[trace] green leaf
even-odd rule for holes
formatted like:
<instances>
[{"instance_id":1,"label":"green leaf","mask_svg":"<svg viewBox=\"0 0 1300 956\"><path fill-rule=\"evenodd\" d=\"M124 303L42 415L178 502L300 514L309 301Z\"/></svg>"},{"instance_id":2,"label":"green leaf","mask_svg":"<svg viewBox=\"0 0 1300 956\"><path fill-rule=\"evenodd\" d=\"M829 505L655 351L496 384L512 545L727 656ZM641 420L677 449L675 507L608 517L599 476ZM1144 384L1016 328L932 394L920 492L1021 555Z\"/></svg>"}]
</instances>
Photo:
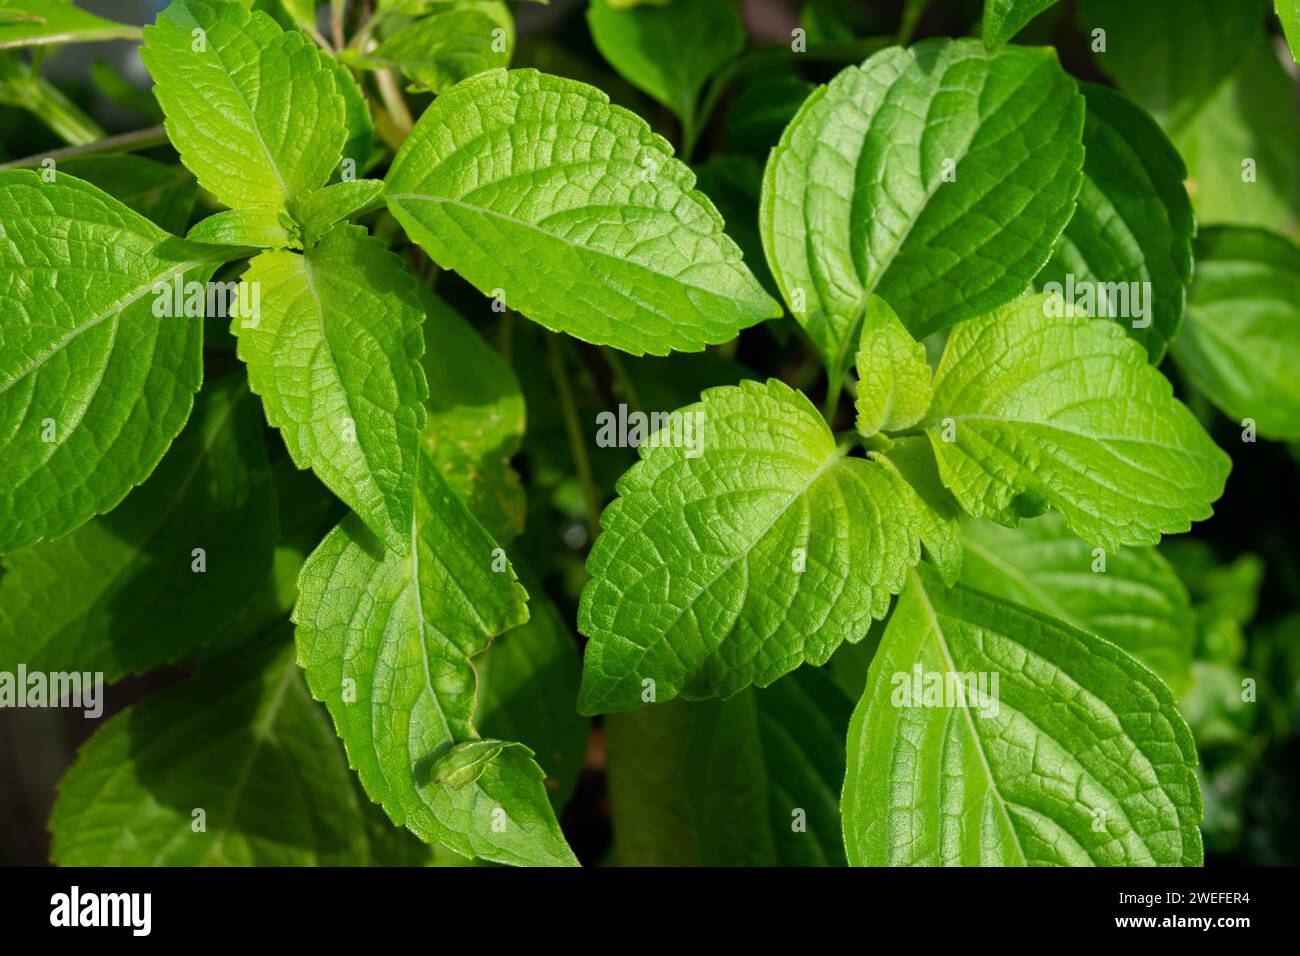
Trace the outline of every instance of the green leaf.
<instances>
[{"instance_id":1,"label":"green leaf","mask_svg":"<svg viewBox=\"0 0 1300 956\"><path fill-rule=\"evenodd\" d=\"M374 69L391 68L398 69L419 88L438 93L467 78L486 70L508 67L515 44L514 20L505 4L496 0L459 0L454 4L435 7L436 12L403 27L386 39L375 49L358 60L358 65Z\"/></svg>"},{"instance_id":2,"label":"green leaf","mask_svg":"<svg viewBox=\"0 0 1300 956\"><path fill-rule=\"evenodd\" d=\"M1197 111L1214 92L1243 63L1252 44L1258 40L1265 17L1266 0L1236 0L1226 4L1216 0L1183 0L1177 3L1133 3L1128 0L1078 0L1078 21L1084 32L1092 36L1093 59L1102 72L1114 80L1116 85L1146 108L1171 132L1192 121ZM1098 29L1104 31L1104 49L1099 47Z\"/></svg>"},{"instance_id":3,"label":"green leaf","mask_svg":"<svg viewBox=\"0 0 1300 956\"><path fill-rule=\"evenodd\" d=\"M205 645L194 657L200 666L240 650L250 643L259 642L289 617L298 598L297 581L306 558L347 512L346 507L309 472L298 470L287 455L275 460L271 468L279 515L279 535L273 555L271 568L256 595L243 606L237 622L223 636Z\"/></svg>"},{"instance_id":4,"label":"green leaf","mask_svg":"<svg viewBox=\"0 0 1300 956\"><path fill-rule=\"evenodd\" d=\"M329 182L334 183L352 181L369 170L372 165L375 133L369 105L357 80L349 69L336 59L326 56L323 61L334 74L337 87L344 100L347 138L342 150L343 159L331 174Z\"/></svg>"},{"instance_id":5,"label":"green leaf","mask_svg":"<svg viewBox=\"0 0 1300 956\"><path fill-rule=\"evenodd\" d=\"M823 671L803 667L760 691L749 689L731 700L693 703L674 701L610 717L606 725L610 800L617 863L626 866L841 866L845 863L837 799L844 773L844 734L853 704Z\"/></svg>"},{"instance_id":6,"label":"green leaf","mask_svg":"<svg viewBox=\"0 0 1300 956\"><path fill-rule=\"evenodd\" d=\"M529 591L529 620L494 640L489 648L474 659L477 681L477 727L487 737L518 741L534 752L546 775L545 788L557 813L565 806L573 792L585 759L590 722L573 708L579 689L581 666L577 646L571 631L534 576L516 566Z\"/></svg>"},{"instance_id":7,"label":"green leaf","mask_svg":"<svg viewBox=\"0 0 1300 956\"><path fill-rule=\"evenodd\" d=\"M283 206L288 199L324 185L339 163L346 136L346 106L334 71L312 41L299 31L284 32L266 13L249 11L237 3L209 3L204 0L175 0L144 33L145 43L139 54L155 81L154 91L165 112L167 135L202 186L231 208L266 205Z\"/></svg>"},{"instance_id":8,"label":"green leaf","mask_svg":"<svg viewBox=\"0 0 1300 956\"><path fill-rule=\"evenodd\" d=\"M106 59L97 59L90 63L87 74L90 82L96 91L113 104L154 124L162 124L164 117L162 111L151 91L139 88L127 77L124 64L113 63ZM88 159L102 158L113 159L121 157L106 156L102 157L84 157ZM179 232L184 230L182 226L169 231ZM192 173L184 172L192 181ZM89 177L81 176L93 182Z\"/></svg>"},{"instance_id":9,"label":"green leaf","mask_svg":"<svg viewBox=\"0 0 1300 956\"><path fill-rule=\"evenodd\" d=\"M927 558L938 568L946 584L950 585L956 581L962 567L963 555L960 523L961 510L957 502L941 481L933 449L924 436L913 436L889 443L885 450L872 450L869 457L894 471L905 483L908 490L907 499L918 520L920 537Z\"/></svg>"},{"instance_id":10,"label":"green leaf","mask_svg":"<svg viewBox=\"0 0 1300 956\"><path fill-rule=\"evenodd\" d=\"M755 77L740 88L726 113L724 135L728 151L734 153L752 153L765 158L773 146L777 144L785 128L793 119L804 102L816 87L796 74L777 72ZM737 156L723 156L710 163L735 161ZM716 203L718 198L709 193Z\"/></svg>"},{"instance_id":11,"label":"green leaf","mask_svg":"<svg viewBox=\"0 0 1300 956\"><path fill-rule=\"evenodd\" d=\"M603 531L591 552L579 613L579 630L588 636L579 709L584 713L621 711L672 698L730 697L752 684L763 687L805 661L822 665L843 640L859 641L902 585L906 567L920 558L917 523L897 476L878 464L847 456L805 396L774 379L711 389L638 447L643 459L618 480L619 497L602 514Z\"/></svg>"},{"instance_id":12,"label":"green leaf","mask_svg":"<svg viewBox=\"0 0 1300 956\"><path fill-rule=\"evenodd\" d=\"M1262 230L1226 227L1206 230L1196 245L1197 271L1184 327L1172 350L1179 368L1225 414L1237 422L1253 421L1259 434L1275 440L1300 439L1300 383L1295 372L1300 366L1300 248L1288 239Z\"/></svg>"},{"instance_id":13,"label":"green leaf","mask_svg":"<svg viewBox=\"0 0 1300 956\"><path fill-rule=\"evenodd\" d=\"M96 16L75 6L66 0L0 0L0 50L42 45L100 41L116 39L138 39L140 35L139 27L119 23Z\"/></svg>"},{"instance_id":14,"label":"green leaf","mask_svg":"<svg viewBox=\"0 0 1300 956\"><path fill-rule=\"evenodd\" d=\"M367 793L398 823L427 842L441 842L461 854L504 863L557 865L576 863L561 834L543 786L544 774L523 745L503 749L473 782L458 788L436 782L432 769L451 747L480 739L471 721L475 703L475 671L470 659L485 650L493 637L527 620L526 595L511 572L493 571L495 543L448 486L427 455L422 455L413 520L405 557L383 546L355 515L349 515L320 545L304 566L295 614L299 658L314 696L325 702Z\"/></svg>"},{"instance_id":15,"label":"green leaf","mask_svg":"<svg viewBox=\"0 0 1300 956\"><path fill-rule=\"evenodd\" d=\"M317 0L253 0L253 6L262 3L271 3L278 6L291 23L304 30L315 30L318 24L317 15Z\"/></svg>"},{"instance_id":16,"label":"green leaf","mask_svg":"<svg viewBox=\"0 0 1300 956\"><path fill-rule=\"evenodd\" d=\"M1171 565L1153 548L1127 548L1102 557L1070 531L1059 517L1051 514L1023 523L1015 531L968 519L963 530L966 553L961 582L980 591L1036 610L1116 644L1151 668L1178 693L1187 688L1195 640L1195 628L1188 594Z\"/></svg>"},{"instance_id":17,"label":"green leaf","mask_svg":"<svg viewBox=\"0 0 1300 956\"><path fill-rule=\"evenodd\" d=\"M983 17L982 34L985 44L990 50L995 49L1010 41L1031 19L1055 4L1058 0L986 0Z\"/></svg>"},{"instance_id":18,"label":"green leaf","mask_svg":"<svg viewBox=\"0 0 1300 956\"><path fill-rule=\"evenodd\" d=\"M189 424L154 473L111 514L93 520L63 538L5 555L0 585L0 668L11 671L20 662L37 671L102 671L108 681L176 661L195 648L227 635L270 572L278 530L278 514L257 406L242 380L226 379L203 390Z\"/></svg>"},{"instance_id":19,"label":"green leaf","mask_svg":"<svg viewBox=\"0 0 1300 956\"><path fill-rule=\"evenodd\" d=\"M1078 305L1082 296L1091 296L1096 305L1083 310L1097 317L1117 318L1147 349L1153 364L1158 364L1181 323L1186 292L1192 273L1192 239L1197 226L1183 181L1187 174L1181 158L1153 118L1124 96L1101 86L1082 84L1086 100L1084 181L1075 213L1057 243L1050 261L1034 282L1041 289L1058 293Z\"/></svg>"},{"instance_id":20,"label":"green leaf","mask_svg":"<svg viewBox=\"0 0 1300 956\"><path fill-rule=\"evenodd\" d=\"M877 296L871 296L866 306L856 363L859 378L856 402L857 417L856 428L862 436L869 438L882 431L900 431L911 427L921 420L930 404L932 374L926 359L925 346L912 338L888 304Z\"/></svg>"},{"instance_id":21,"label":"green leaf","mask_svg":"<svg viewBox=\"0 0 1300 956\"><path fill-rule=\"evenodd\" d=\"M1046 260L1052 243L1070 219L1081 181L1083 100L1050 49L1011 47L990 55L978 41L935 39L907 48L889 48L846 70L809 97L767 162L760 219L767 257L785 299L822 354L832 376L843 372L870 294L880 294L916 338L997 307L1024 291Z\"/></svg>"},{"instance_id":22,"label":"green leaf","mask_svg":"<svg viewBox=\"0 0 1300 956\"><path fill-rule=\"evenodd\" d=\"M301 249L303 242L300 228L281 205L262 205L222 211L203 219L190 230L186 237L188 241L231 246L246 246L276 249L289 247Z\"/></svg>"},{"instance_id":23,"label":"green leaf","mask_svg":"<svg viewBox=\"0 0 1300 956\"><path fill-rule=\"evenodd\" d=\"M524 398L514 371L453 308L422 286L416 291L426 314L425 335L426 346L422 362L429 389L428 422L422 434L423 442L449 483L479 521L497 540L506 541L523 532L527 504L521 482L509 461L519 449L525 430Z\"/></svg>"},{"instance_id":24,"label":"green leaf","mask_svg":"<svg viewBox=\"0 0 1300 956\"><path fill-rule=\"evenodd\" d=\"M197 184L192 174L183 167L165 164L142 157L125 155L71 157L57 163L57 173L72 175L97 187L168 232L177 235L185 233L197 193Z\"/></svg>"},{"instance_id":25,"label":"green leaf","mask_svg":"<svg viewBox=\"0 0 1300 956\"><path fill-rule=\"evenodd\" d=\"M6 304L0 322L0 458L5 462L5 479L0 484L0 554L65 534L95 515L110 510L153 469L188 417L201 374L202 323L194 318L154 316L155 307L172 301L154 292L179 282L203 282L231 251L178 240L91 185L66 174L47 184L32 170L0 171L0 296Z\"/></svg>"},{"instance_id":26,"label":"green leaf","mask_svg":"<svg viewBox=\"0 0 1300 956\"><path fill-rule=\"evenodd\" d=\"M326 717L307 692L289 649L279 643L270 649L231 658L229 663L138 703L107 722L80 751L76 762L62 779L50 822L53 861L63 866L241 866L368 865L375 861L363 797L356 792L345 759Z\"/></svg>"},{"instance_id":27,"label":"green leaf","mask_svg":"<svg viewBox=\"0 0 1300 956\"><path fill-rule=\"evenodd\" d=\"M363 179L336 183L305 194L290 203L290 209L294 218L301 226L304 243L308 246L314 245L336 224L372 210L382 204L383 182L376 180Z\"/></svg>"},{"instance_id":28,"label":"green leaf","mask_svg":"<svg viewBox=\"0 0 1300 956\"><path fill-rule=\"evenodd\" d=\"M780 312L743 263L711 202L693 189L694 177L640 118L616 106L594 87L529 70L486 72L441 95L424 114L396 156L386 180L388 207L410 235L441 266L455 270L486 295L503 290L507 305L550 329L637 354L692 351L733 338L739 330Z\"/></svg>"},{"instance_id":29,"label":"green leaf","mask_svg":"<svg viewBox=\"0 0 1300 956\"><path fill-rule=\"evenodd\" d=\"M1190 171L1188 186L1200 224L1252 225L1284 232L1295 238L1300 230L1300 125L1279 118L1293 116L1298 106L1292 81L1271 43L1261 37L1250 51L1242 70L1223 84L1192 121L1173 138Z\"/></svg>"},{"instance_id":30,"label":"green leaf","mask_svg":"<svg viewBox=\"0 0 1300 956\"><path fill-rule=\"evenodd\" d=\"M1283 27L1293 59L1300 64L1300 0L1275 0L1275 11Z\"/></svg>"},{"instance_id":31,"label":"green leaf","mask_svg":"<svg viewBox=\"0 0 1300 956\"><path fill-rule=\"evenodd\" d=\"M1193 740L1168 688L1149 670L1114 645L1045 616L960 586L947 591L932 571L917 567L891 618L849 728L842 812L848 860L852 865L1201 865L1202 849L1198 825L1202 811ZM916 683L943 696L911 692Z\"/></svg>"},{"instance_id":32,"label":"green leaf","mask_svg":"<svg viewBox=\"0 0 1300 956\"><path fill-rule=\"evenodd\" d=\"M743 50L746 35L732 0L675 0L660 6L643 6L632 9L619 9L605 0L591 0L586 16L597 50L624 78L675 113L682 120L694 119L701 91L711 76Z\"/></svg>"},{"instance_id":33,"label":"green leaf","mask_svg":"<svg viewBox=\"0 0 1300 956\"><path fill-rule=\"evenodd\" d=\"M281 431L293 460L301 468L309 468L368 524L377 536L404 555L409 544L414 479L427 390L419 360L424 347L420 326L424 314L415 295L415 285L396 256L357 226L339 226L303 255L285 251L263 253L252 260L242 282L260 295L260 315L235 317L230 330L238 339L238 355L248 366L250 385L262 398L268 422ZM240 290L245 301L253 301L253 293Z\"/></svg>"},{"instance_id":34,"label":"green leaf","mask_svg":"<svg viewBox=\"0 0 1300 956\"><path fill-rule=\"evenodd\" d=\"M708 195L726 221L728 232L742 251L745 261L751 263L758 280L770 295L779 295L779 291L766 264L758 224L758 215L763 169L756 157L744 155L724 155L693 167L701 191ZM767 328L786 328L793 333L793 329L782 316Z\"/></svg>"},{"instance_id":35,"label":"green leaf","mask_svg":"<svg viewBox=\"0 0 1300 956\"><path fill-rule=\"evenodd\" d=\"M1212 513L1211 503L1221 495L1231 463L1185 407L1173 397L1170 383L1147 362L1146 352L1112 321L1074 315L1058 296L1026 296L953 330L936 373L933 404L923 424L935 451L941 477L966 512L1014 527L1019 517L1040 514L1049 507L1061 512L1070 528L1087 542L1112 552L1122 545L1155 544L1161 534L1181 532Z\"/></svg>"}]
</instances>

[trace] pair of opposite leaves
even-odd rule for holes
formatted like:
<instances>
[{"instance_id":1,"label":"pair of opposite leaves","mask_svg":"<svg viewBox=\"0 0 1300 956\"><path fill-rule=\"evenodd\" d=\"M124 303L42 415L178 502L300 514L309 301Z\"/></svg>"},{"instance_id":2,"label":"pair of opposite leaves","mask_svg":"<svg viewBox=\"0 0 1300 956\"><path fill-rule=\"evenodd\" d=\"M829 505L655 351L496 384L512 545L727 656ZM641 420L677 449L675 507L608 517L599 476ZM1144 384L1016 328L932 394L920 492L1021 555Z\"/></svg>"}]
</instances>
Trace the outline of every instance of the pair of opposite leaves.
<instances>
[{"instance_id":1,"label":"pair of opposite leaves","mask_svg":"<svg viewBox=\"0 0 1300 956\"><path fill-rule=\"evenodd\" d=\"M887 51L812 94L767 165L761 213L764 245L780 288L837 375L876 290L897 301L919 333L977 315L954 330L933 384L921 347L892 319L863 332L859 412L868 432L922 427L864 461L849 458L805 399L777 382L714 390L683 414L702 413L710 435L704 460L656 446L622 480L589 563L593 579L583 596L579 626L589 637L581 705L588 713L635 708L651 680L658 698L727 696L771 681L803 662L823 663L843 639L859 640L911 575L906 600L965 608L986 599L948 591L929 571L909 572L924 544L950 580L960 559L957 510L1007 523L1053 506L1088 541L1108 549L1154 541L1205 516L1222 489L1229 464L1119 325L1072 315L1064 303L1028 298L978 316L1030 284L1072 213L1082 179L1095 191L1064 248L1076 253L1058 267L1088 274L1089 258L1107 250L1104 211L1136 224L1136 239L1118 251L1139 273L1154 261L1165 310L1147 345L1156 357L1177 325L1190 265L1191 220L1176 157L1150 119L1107 90L1089 89L1091 139L1129 150L1126 129L1162 147L1138 167L1153 183L1149 198L1115 204L1105 189L1113 148L1080 174L1082 106L1072 84L1038 51L1009 51L993 69L972 45L923 44L911 51ZM923 758L903 766L888 755L914 732L899 722L873 740L851 741L843 824L851 861L1007 861L1192 862L1199 859L1199 792L1189 770L1196 758L1169 689L1127 655L1102 641L1009 607L943 628L937 615L900 614L888 633L858 714L878 705L888 663L918 664L923 647L941 671L999 639L1013 662L1037 672L1009 691L1018 713L980 726L949 710L930 727ZM1064 680L1086 685L1099 729L1110 734L1126 759L1141 754L1141 770L1107 791L1116 766L1092 763L1087 721L1048 733L1026 718L1060 706ZM960 821L942 834L937 822L920 820L940 779L945 738L979 766ZM1025 759L1050 738L1065 787L1026 771ZM1021 176L1007 181L989 168L1010 149ZM940 159L957 157L961 173L951 184L940 181ZM1090 654L1115 665L1102 680L1087 675ZM1106 799L1070 800L1071 788L1109 794ZM1162 794L1157 813L1143 813L1144 793ZM892 151L914 151L913 161L887 163ZM1142 693L1122 699L1138 674ZM990 756L988 741L1015 744ZM921 116L949 121L932 132ZM953 118L980 116L971 129ZM1057 640L1033 640L1046 628Z\"/></svg>"}]
</instances>

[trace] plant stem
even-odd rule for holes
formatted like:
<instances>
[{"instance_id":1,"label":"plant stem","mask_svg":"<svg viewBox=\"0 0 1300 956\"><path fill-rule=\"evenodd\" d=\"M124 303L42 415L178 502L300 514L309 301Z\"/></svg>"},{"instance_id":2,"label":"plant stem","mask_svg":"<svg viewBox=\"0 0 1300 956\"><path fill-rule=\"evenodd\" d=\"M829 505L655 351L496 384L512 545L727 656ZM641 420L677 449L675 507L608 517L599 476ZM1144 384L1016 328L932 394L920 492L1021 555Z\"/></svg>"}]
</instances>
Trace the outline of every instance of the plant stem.
<instances>
[{"instance_id":1,"label":"plant stem","mask_svg":"<svg viewBox=\"0 0 1300 956\"><path fill-rule=\"evenodd\" d=\"M404 140L413 127L413 119L401 91L391 70L384 69L375 72L375 80L392 123Z\"/></svg>"},{"instance_id":2,"label":"plant stem","mask_svg":"<svg viewBox=\"0 0 1300 956\"><path fill-rule=\"evenodd\" d=\"M380 13L376 12L367 15L348 43L347 48L360 53L366 53L367 42L381 18Z\"/></svg>"},{"instance_id":3,"label":"plant stem","mask_svg":"<svg viewBox=\"0 0 1300 956\"><path fill-rule=\"evenodd\" d=\"M305 23L298 23L298 26L323 50L331 54L335 53L336 49L326 37L322 34L312 25Z\"/></svg>"},{"instance_id":4,"label":"plant stem","mask_svg":"<svg viewBox=\"0 0 1300 956\"><path fill-rule=\"evenodd\" d=\"M633 383L623 363L616 350L608 347L600 349L606 361L616 381L624 393L627 402L634 411L642 411L643 407Z\"/></svg>"},{"instance_id":5,"label":"plant stem","mask_svg":"<svg viewBox=\"0 0 1300 956\"><path fill-rule=\"evenodd\" d=\"M575 401L566 371L561 346L561 336L554 333L546 333L550 370L560 401L572 455L588 513L587 518L589 538L594 541L597 531L600 512L600 505Z\"/></svg>"},{"instance_id":6,"label":"plant stem","mask_svg":"<svg viewBox=\"0 0 1300 956\"><path fill-rule=\"evenodd\" d=\"M401 145L405 138L405 134L400 130L381 103L377 101L369 91L365 89L364 93L366 100L372 111L375 131L387 146L395 152Z\"/></svg>"},{"instance_id":7,"label":"plant stem","mask_svg":"<svg viewBox=\"0 0 1300 956\"><path fill-rule=\"evenodd\" d=\"M873 37L847 42L816 44L797 54L785 43L753 50L733 60L718 72L706 89L698 109L692 111L690 135L683 118L683 137L682 160L689 161L700 132L706 126L722 95L732 82L747 73L753 73L799 58L812 61L849 62L860 60L893 42L891 37Z\"/></svg>"},{"instance_id":8,"label":"plant stem","mask_svg":"<svg viewBox=\"0 0 1300 956\"><path fill-rule=\"evenodd\" d=\"M680 159L684 162L689 163L696 147L701 128L698 119L695 102L688 100L683 103L680 120L682 136L681 140Z\"/></svg>"},{"instance_id":9,"label":"plant stem","mask_svg":"<svg viewBox=\"0 0 1300 956\"><path fill-rule=\"evenodd\" d=\"M71 146L81 146L106 137L106 132L57 88L40 76L38 59L34 58L31 64L7 54L0 54L0 103L14 106L29 112Z\"/></svg>"},{"instance_id":10,"label":"plant stem","mask_svg":"<svg viewBox=\"0 0 1300 956\"><path fill-rule=\"evenodd\" d=\"M843 373L828 370L828 383L827 392L823 408L823 415L829 426L833 427L835 417L838 410L839 402L843 384Z\"/></svg>"},{"instance_id":11,"label":"plant stem","mask_svg":"<svg viewBox=\"0 0 1300 956\"><path fill-rule=\"evenodd\" d=\"M508 309L503 315L499 326L498 351L508 365L512 362L514 324L514 313Z\"/></svg>"},{"instance_id":12,"label":"plant stem","mask_svg":"<svg viewBox=\"0 0 1300 956\"><path fill-rule=\"evenodd\" d=\"M343 49L345 44L344 29L344 14L347 0L331 0L330 7L330 23L334 47L339 50Z\"/></svg>"},{"instance_id":13,"label":"plant stem","mask_svg":"<svg viewBox=\"0 0 1300 956\"><path fill-rule=\"evenodd\" d=\"M71 146L83 146L105 138L108 134L59 90L43 78L38 78L35 85L35 99L26 108Z\"/></svg>"},{"instance_id":14,"label":"plant stem","mask_svg":"<svg viewBox=\"0 0 1300 956\"><path fill-rule=\"evenodd\" d=\"M0 164L0 170L40 166L44 159L50 158L57 160L105 152L130 152L155 147L168 142L163 126L157 126L104 138L82 145L47 152Z\"/></svg>"}]
</instances>

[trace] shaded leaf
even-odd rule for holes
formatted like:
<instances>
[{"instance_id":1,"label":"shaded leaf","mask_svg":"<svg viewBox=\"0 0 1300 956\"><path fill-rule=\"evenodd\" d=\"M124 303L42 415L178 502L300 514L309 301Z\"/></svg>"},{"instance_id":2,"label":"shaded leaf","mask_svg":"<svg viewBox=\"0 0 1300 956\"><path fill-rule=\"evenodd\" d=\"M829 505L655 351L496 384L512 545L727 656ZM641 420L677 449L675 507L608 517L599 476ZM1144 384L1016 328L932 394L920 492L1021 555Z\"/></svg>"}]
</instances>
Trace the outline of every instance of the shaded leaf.
<instances>
[{"instance_id":1,"label":"shaded leaf","mask_svg":"<svg viewBox=\"0 0 1300 956\"><path fill-rule=\"evenodd\" d=\"M1300 364L1300 247L1283 237L1257 229L1217 228L1208 230L1197 241L1197 272L1184 329L1174 344L1173 355L1180 370L1224 413L1241 424L1250 419L1264 437L1283 440L1300 439L1300 381L1295 373Z\"/></svg>"},{"instance_id":2,"label":"shaded leaf","mask_svg":"<svg viewBox=\"0 0 1300 956\"><path fill-rule=\"evenodd\" d=\"M279 529L277 509L257 405L243 382L232 378L208 386L199 397L191 421L152 476L109 515L92 520L65 537L5 555L0 585L0 667L11 672L21 662L35 671L102 671L107 681L175 661L203 644L228 637L237 628L243 611L270 572Z\"/></svg>"}]
</instances>

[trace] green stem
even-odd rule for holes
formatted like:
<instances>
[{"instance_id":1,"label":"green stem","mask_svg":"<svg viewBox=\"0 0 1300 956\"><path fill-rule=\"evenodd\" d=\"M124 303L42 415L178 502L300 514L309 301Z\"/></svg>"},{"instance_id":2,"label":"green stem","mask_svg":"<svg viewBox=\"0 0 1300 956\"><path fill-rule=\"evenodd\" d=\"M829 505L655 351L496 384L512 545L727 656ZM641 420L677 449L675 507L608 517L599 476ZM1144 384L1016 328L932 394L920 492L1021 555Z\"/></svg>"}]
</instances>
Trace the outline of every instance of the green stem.
<instances>
[{"instance_id":1,"label":"green stem","mask_svg":"<svg viewBox=\"0 0 1300 956\"><path fill-rule=\"evenodd\" d=\"M364 21L347 44L347 49L365 54L367 45L372 33L380 19L380 15L376 12Z\"/></svg>"},{"instance_id":2,"label":"green stem","mask_svg":"<svg viewBox=\"0 0 1300 956\"><path fill-rule=\"evenodd\" d=\"M106 132L57 88L39 75L39 64L32 65L15 56L0 53L0 102L18 107L32 114L65 142L72 146L83 146L106 137Z\"/></svg>"},{"instance_id":3,"label":"green stem","mask_svg":"<svg viewBox=\"0 0 1300 956\"><path fill-rule=\"evenodd\" d=\"M368 89L363 92L372 112L375 131L384 144L395 152L399 149L405 139L405 135L390 117L386 109L373 95Z\"/></svg>"},{"instance_id":4,"label":"green stem","mask_svg":"<svg viewBox=\"0 0 1300 956\"><path fill-rule=\"evenodd\" d=\"M375 72L375 81L391 121L404 140L412 129L414 121L393 73L390 69L383 69Z\"/></svg>"},{"instance_id":5,"label":"green stem","mask_svg":"<svg viewBox=\"0 0 1300 956\"><path fill-rule=\"evenodd\" d=\"M507 310L503 315L499 327L499 334L498 351L507 364L511 364L513 351L514 315L512 311Z\"/></svg>"},{"instance_id":6,"label":"green stem","mask_svg":"<svg viewBox=\"0 0 1300 956\"><path fill-rule=\"evenodd\" d=\"M684 118L682 161L689 161L700 132L707 124L725 91L736 79L748 73L755 73L795 59L802 59L818 62L851 62L863 59L894 42L892 37L872 37L848 42L815 44L798 54L786 43L753 50L731 61L716 74L706 89L698 110L692 110L691 131L688 135Z\"/></svg>"},{"instance_id":7,"label":"green stem","mask_svg":"<svg viewBox=\"0 0 1300 956\"><path fill-rule=\"evenodd\" d=\"M546 336L551 375L559 396L572 456L588 513L587 518L589 537L593 541L597 533L600 510L600 504L576 406L561 350L561 335L547 332Z\"/></svg>"},{"instance_id":8,"label":"green stem","mask_svg":"<svg viewBox=\"0 0 1300 956\"><path fill-rule=\"evenodd\" d=\"M701 128L694 101L688 100L683 103L680 121L681 122L682 138L680 154L680 159L684 162L689 163L696 147Z\"/></svg>"},{"instance_id":9,"label":"green stem","mask_svg":"<svg viewBox=\"0 0 1300 956\"><path fill-rule=\"evenodd\" d=\"M633 411L642 411L643 407L633 383L623 363L616 350L608 347L601 349L602 354L610 368L615 379L624 393L627 402Z\"/></svg>"},{"instance_id":10,"label":"green stem","mask_svg":"<svg viewBox=\"0 0 1300 956\"><path fill-rule=\"evenodd\" d=\"M864 438L859 435L855 432L855 442L868 451L887 451L894 443L892 439L887 435L883 433L878 433L872 436Z\"/></svg>"},{"instance_id":11,"label":"green stem","mask_svg":"<svg viewBox=\"0 0 1300 956\"><path fill-rule=\"evenodd\" d=\"M833 427L835 417L838 410L840 396L842 391L844 375L840 372L834 372L828 369L828 383L827 392L823 408L823 415L829 425Z\"/></svg>"},{"instance_id":12,"label":"green stem","mask_svg":"<svg viewBox=\"0 0 1300 956\"><path fill-rule=\"evenodd\" d=\"M40 166L46 158L57 160L105 152L131 152L161 145L167 142L166 133L162 125L104 138L86 144L47 152L0 164L0 170Z\"/></svg>"},{"instance_id":13,"label":"green stem","mask_svg":"<svg viewBox=\"0 0 1300 956\"><path fill-rule=\"evenodd\" d=\"M108 134L59 90L41 77L36 83L36 100L27 109L71 146L84 146L105 138Z\"/></svg>"},{"instance_id":14,"label":"green stem","mask_svg":"<svg viewBox=\"0 0 1300 956\"><path fill-rule=\"evenodd\" d=\"M904 10L900 22L899 31L897 37L897 43L902 46L907 46L910 42L918 24L925 12L923 4L905 3Z\"/></svg>"}]
</instances>

